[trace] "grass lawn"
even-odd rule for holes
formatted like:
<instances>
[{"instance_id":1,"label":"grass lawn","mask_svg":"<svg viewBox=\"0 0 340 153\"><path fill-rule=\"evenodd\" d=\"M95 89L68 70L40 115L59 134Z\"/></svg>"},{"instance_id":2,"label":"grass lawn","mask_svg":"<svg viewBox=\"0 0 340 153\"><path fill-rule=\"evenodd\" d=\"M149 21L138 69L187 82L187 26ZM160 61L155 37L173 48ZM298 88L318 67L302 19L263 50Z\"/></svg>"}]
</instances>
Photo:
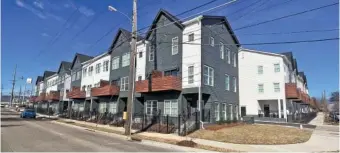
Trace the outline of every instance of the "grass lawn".
<instances>
[{"instance_id":1,"label":"grass lawn","mask_svg":"<svg viewBox=\"0 0 340 153\"><path fill-rule=\"evenodd\" d=\"M307 141L311 138L312 131L304 130L299 129L295 128L286 127L273 125L249 125L242 125L231 127L229 127L214 131L212 130L200 130L193 133L189 135L190 137L217 141L229 143L240 144L265 144L269 145L280 144L289 144L302 143Z\"/></svg>"}]
</instances>

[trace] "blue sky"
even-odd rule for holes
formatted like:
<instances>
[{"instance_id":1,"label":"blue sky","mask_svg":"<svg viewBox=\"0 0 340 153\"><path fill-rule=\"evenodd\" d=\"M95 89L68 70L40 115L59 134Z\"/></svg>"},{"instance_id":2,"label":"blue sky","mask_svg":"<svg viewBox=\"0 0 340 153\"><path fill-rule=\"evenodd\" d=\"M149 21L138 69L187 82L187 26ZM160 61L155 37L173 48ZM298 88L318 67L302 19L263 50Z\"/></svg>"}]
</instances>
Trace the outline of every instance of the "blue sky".
<instances>
[{"instance_id":1,"label":"blue sky","mask_svg":"<svg viewBox=\"0 0 340 153\"><path fill-rule=\"evenodd\" d=\"M57 0L7 0L2 2L2 75L1 80L4 87L4 94L9 93L11 86L10 82L15 64L18 64L18 76L31 77L35 80L37 75L42 75L44 70L57 71L59 65L62 60L71 61L76 52L92 55L96 55L107 50L119 26L131 30L130 22L121 14L107 11L107 6L112 5L122 12L131 13L132 7L132 0ZM245 46L243 47L277 53L282 52L292 51L298 62L299 70L304 71L307 76L310 94L319 97L324 89L328 92L338 90L339 80L339 41L334 41L323 42L292 44ZM257 26L236 31L237 36L241 43L273 42L333 38L338 37L339 31L279 35L246 35L256 33L285 32L311 30L338 29L339 25L339 6L334 6L301 15ZM226 16L234 29L247 25L314 8L336 2L336 0L293 0L268 10L256 12L264 8L287 0L260 0L256 5L229 16L228 14L259 0L239 0L233 4L205 14ZM211 0L138 0L138 8L138 28L150 25L158 10L162 8L175 15ZM226 0L218 0L213 3L191 12L179 16L180 19L226 2ZM94 17L95 19L88 29L82 32L74 39L75 35L85 27ZM60 30L60 38L52 45L49 43ZM79 8L66 25L66 29L63 25L75 10L76 6ZM20 79L15 89L24 83ZM103 36L112 29L110 34ZM98 41L102 36L104 38Z\"/></svg>"}]
</instances>

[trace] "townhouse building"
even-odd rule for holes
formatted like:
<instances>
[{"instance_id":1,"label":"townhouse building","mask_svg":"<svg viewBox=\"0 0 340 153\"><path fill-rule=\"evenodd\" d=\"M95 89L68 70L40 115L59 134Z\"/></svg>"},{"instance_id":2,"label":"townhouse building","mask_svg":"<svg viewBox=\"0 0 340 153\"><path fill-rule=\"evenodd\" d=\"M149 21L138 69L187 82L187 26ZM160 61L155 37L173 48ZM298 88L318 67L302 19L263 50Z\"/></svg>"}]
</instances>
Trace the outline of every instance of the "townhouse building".
<instances>
[{"instance_id":1,"label":"townhouse building","mask_svg":"<svg viewBox=\"0 0 340 153\"><path fill-rule=\"evenodd\" d=\"M57 74L58 75L57 84L57 90L59 94L56 98L60 101L58 108L59 111L57 112L62 112L68 108L69 102L69 97L68 99L67 94L70 90L71 84L71 68L72 62L62 61L59 66Z\"/></svg>"},{"instance_id":2,"label":"townhouse building","mask_svg":"<svg viewBox=\"0 0 340 153\"><path fill-rule=\"evenodd\" d=\"M293 117L295 117L302 113L307 113L311 111L308 104L309 103L308 88L306 82L306 77L303 72L298 71L297 63L291 52L279 54L241 48L239 51L239 76L240 82L239 86L240 90L240 108L241 116L253 116L259 120L263 119L266 120L283 121L281 122L291 121Z\"/></svg>"}]
</instances>

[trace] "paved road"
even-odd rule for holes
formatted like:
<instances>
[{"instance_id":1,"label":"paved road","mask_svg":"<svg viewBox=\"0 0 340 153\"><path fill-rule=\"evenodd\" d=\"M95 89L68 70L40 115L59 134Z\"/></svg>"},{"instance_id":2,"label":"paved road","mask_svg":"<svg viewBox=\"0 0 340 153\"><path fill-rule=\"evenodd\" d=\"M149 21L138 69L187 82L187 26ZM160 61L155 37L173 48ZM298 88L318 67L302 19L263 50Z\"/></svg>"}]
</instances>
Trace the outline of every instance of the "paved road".
<instances>
[{"instance_id":1,"label":"paved road","mask_svg":"<svg viewBox=\"0 0 340 153\"><path fill-rule=\"evenodd\" d=\"M107 136L89 131L74 128L53 123L49 121L45 120L20 119L18 114L5 109L1 109L1 152L73 152L162 152L187 151L184 149L174 148L164 145L150 145L138 142L131 142L118 137Z\"/></svg>"}]
</instances>

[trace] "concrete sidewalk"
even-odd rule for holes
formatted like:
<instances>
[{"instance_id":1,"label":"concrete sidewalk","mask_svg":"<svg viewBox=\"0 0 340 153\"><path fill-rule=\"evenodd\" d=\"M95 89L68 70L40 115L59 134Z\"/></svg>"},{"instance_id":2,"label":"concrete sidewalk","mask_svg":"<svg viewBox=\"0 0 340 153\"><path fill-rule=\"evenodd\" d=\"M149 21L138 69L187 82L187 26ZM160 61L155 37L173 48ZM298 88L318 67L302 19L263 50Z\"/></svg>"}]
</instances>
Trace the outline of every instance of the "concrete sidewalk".
<instances>
[{"instance_id":1,"label":"concrete sidewalk","mask_svg":"<svg viewBox=\"0 0 340 153\"><path fill-rule=\"evenodd\" d=\"M307 124L309 124L319 126L324 124L324 113L322 112L318 112L316 117Z\"/></svg>"}]
</instances>

